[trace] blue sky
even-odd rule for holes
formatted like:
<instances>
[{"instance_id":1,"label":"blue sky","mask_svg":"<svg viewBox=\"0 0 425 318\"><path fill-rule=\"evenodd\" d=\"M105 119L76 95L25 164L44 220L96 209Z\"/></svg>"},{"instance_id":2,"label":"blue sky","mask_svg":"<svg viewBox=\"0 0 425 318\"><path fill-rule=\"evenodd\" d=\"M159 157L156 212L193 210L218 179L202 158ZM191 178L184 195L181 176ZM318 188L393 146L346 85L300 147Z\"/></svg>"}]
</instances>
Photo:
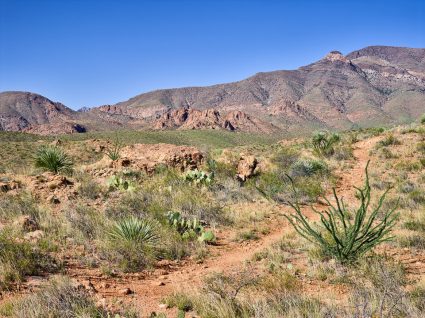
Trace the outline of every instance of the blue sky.
<instances>
[{"instance_id":1,"label":"blue sky","mask_svg":"<svg viewBox=\"0 0 425 318\"><path fill-rule=\"evenodd\" d=\"M338 49L345 54L368 45L389 45L425 48L425 1L404 0L368 1L312 1L302 0L294 1L206 0L188 1L154 0L150 1L110 0L27 0L0 0L0 91L19 90L36 92L75 109L82 107L116 103L146 91L160 88L207 85L243 79L257 72L281 69L293 69L319 59L329 51Z\"/></svg>"}]
</instances>

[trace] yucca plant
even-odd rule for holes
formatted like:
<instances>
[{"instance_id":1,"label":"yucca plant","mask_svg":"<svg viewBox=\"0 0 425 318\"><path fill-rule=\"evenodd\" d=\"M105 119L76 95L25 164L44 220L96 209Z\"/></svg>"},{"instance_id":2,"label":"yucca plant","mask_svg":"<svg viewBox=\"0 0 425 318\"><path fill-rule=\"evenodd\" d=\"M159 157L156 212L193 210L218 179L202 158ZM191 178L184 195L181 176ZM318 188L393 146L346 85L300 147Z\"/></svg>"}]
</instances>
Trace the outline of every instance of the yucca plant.
<instances>
[{"instance_id":1,"label":"yucca plant","mask_svg":"<svg viewBox=\"0 0 425 318\"><path fill-rule=\"evenodd\" d=\"M150 221L141 219L135 217L132 217L118 221L114 224L109 234L112 240L123 241L135 243L139 243L146 246L154 246L158 243L159 239L158 229L154 223Z\"/></svg>"},{"instance_id":2,"label":"yucca plant","mask_svg":"<svg viewBox=\"0 0 425 318\"><path fill-rule=\"evenodd\" d=\"M314 134L312 138L312 143L313 147L317 153L318 153L325 156L329 156L333 154L334 152L334 145L341 140L339 134L335 133L330 133L326 131L319 131Z\"/></svg>"},{"instance_id":3,"label":"yucca plant","mask_svg":"<svg viewBox=\"0 0 425 318\"><path fill-rule=\"evenodd\" d=\"M328 199L324 198L329 207L326 211L321 212L312 207L313 211L317 213L320 217L320 222L318 226L312 225L306 216L304 216L298 203L289 203L296 213L286 217L298 233L303 237L309 241L320 246L326 253L335 258L342 263L348 263L356 260L362 255L376 246L393 238L389 235L396 222L398 215L395 211L397 207L397 203L393 208L388 211L381 211L382 206L389 189L382 194L375 208L370 208L371 194L371 188L369 184L368 168L369 162L368 162L365 169L365 184L363 188L357 188L357 197L360 202L352 220L349 216L349 213L342 198L338 197L334 188L333 191L334 197L336 204L332 204Z\"/></svg>"},{"instance_id":4,"label":"yucca plant","mask_svg":"<svg viewBox=\"0 0 425 318\"><path fill-rule=\"evenodd\" d=\"M73 163L69 156L60 148L56 146L41 146L37 151L34 158L34 164L36 168L40 168L46 171L52 172L56 174L64 172L64 173L69 172L72 170Z\"/></svg>"},{"instance_id":5,"label":"yucca plant","mask_svg":"<svg viewBox=\"0 0 425 318\"><path fill-rule=\"evenodd\" d=\"M116 138L112 144L106 151L107 156L113 161L117 161L121 157L120 152L123 147L123 145L121 141L119 139L117 134Z\"/></svg>"}]
</instances>

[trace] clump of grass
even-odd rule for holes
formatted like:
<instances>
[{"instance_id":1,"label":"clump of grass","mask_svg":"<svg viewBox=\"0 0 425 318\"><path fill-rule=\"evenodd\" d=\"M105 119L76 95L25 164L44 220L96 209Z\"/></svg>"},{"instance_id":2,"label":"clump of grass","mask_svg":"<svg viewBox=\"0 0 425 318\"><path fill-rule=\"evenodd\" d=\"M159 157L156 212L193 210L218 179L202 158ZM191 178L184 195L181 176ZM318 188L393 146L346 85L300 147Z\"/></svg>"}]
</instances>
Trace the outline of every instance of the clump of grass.
<instances>
[{"instance_id":1,"label":"clump of grass","mask_svg":"<svg viewBox=\"0 0 425 318\"><path fill-rule=\"evenodd\" d=\"M32 245L16 235L11 229L4 229L0 231L0 289L8 288L13 284L22 281L26 275L33 275L45 270L51 270L55 268L54 263L47 255L44 255L38 247Z\"/></svg>"},{"instance_id":2,"label":"clump of grass","mask_svg":"<svg viewBox=\"0 0 425 318\"><path fill-rule=\"evenodd\" d=\"M382 147L384 147L392 145L400 145L401 143L402 142L398 139L392 134L388 134L385 138L378 142L378 145Z\"/></svg>"},{"instance_id":3,"label":"clump of grass","mask_svg":"<svg viewBox=\"0 0 425 318\"><path fill-rule=\"evenodd\" d=\"M37 151L34 158L34 164L36 168L39 168L45 171L49 171L55 174L62 173L68 173L72 171L73 163L69 156L60 148L55 146L41 146Z\"/></svg>"},{"instance_id":4,"label":"clump of grass","mask_svg":"<svg viewBox=\"0 0 425 318\"><path fill-rule=\"evenodd\" d=\"M109 317L108 313L96 307L94 302L84 290L77 287L72 284L69 279L63 277L59 277L50 281L48 285L44 287L39 291L24 298L14 304L12 312L14 317L19 318L25 318L30 317L34 318L57 317L77 317L104 318Z\"/></svg>"}]
</instances>

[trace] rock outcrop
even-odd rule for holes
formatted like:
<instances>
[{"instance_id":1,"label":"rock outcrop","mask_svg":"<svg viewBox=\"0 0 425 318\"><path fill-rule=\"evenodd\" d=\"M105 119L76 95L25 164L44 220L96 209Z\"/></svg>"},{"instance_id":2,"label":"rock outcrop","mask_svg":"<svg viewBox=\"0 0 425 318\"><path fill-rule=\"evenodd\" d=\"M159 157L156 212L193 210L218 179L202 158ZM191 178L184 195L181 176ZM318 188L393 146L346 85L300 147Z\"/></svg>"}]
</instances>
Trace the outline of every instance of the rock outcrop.
<instances>
[{"instance_id":1,"label":"rock outcrop","mask_svg":"<svg viewBox=\"0 0 425 318\"><path fill-rule=\"evenodd\" d=\"M220 111L213 109L201 110L186 108L180 108L178 109L169 110L160 116L153 124L154 129L179 129L183 130L204 129L224 129L230 131L260 132L269 133L279 130L276 127L269 123L260 120L241 111L230 111L223 117Z\"/></svg>"}]
</instances>

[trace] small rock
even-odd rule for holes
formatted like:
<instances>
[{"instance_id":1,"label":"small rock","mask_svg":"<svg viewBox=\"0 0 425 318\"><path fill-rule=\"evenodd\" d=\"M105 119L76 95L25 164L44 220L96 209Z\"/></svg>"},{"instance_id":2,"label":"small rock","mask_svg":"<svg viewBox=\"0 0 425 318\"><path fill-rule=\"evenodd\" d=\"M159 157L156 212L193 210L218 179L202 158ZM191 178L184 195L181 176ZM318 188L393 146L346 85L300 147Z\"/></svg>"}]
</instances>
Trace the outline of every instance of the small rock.
<instances>
[{"instance_id":1,"label":"small rock","mask_svg":"<svg viewBox=\"0 0 425 318\"><path fill-rule=\"evenodd\" d=\"M24 236L25 239L31 242L35 242L39 241L43 236L44 238L44 232L41 230L37 230L35 231L26 233Z\"/></svg>"},{"instance_id":2,"label":"small rock","mask_svg":"<svg viewBox=\"0 0 425 318\"><path fill-rule=\"evenodd\" d=\"M129 295L135 293L129 288L123 288L125 289L122 289L118 292L122 295Z\"/></svg>"},{"instance_id":3,"label":"small rock","mask_svg":"<svg viewBox=\"0 0 425 318\"><path fill-rule=\"evenodd\" d=\"M161 303L160 305L159 303L159 308L162 309L167 309L168 307L168 305L166 304Z\"/></svg>"}]
</instances>

